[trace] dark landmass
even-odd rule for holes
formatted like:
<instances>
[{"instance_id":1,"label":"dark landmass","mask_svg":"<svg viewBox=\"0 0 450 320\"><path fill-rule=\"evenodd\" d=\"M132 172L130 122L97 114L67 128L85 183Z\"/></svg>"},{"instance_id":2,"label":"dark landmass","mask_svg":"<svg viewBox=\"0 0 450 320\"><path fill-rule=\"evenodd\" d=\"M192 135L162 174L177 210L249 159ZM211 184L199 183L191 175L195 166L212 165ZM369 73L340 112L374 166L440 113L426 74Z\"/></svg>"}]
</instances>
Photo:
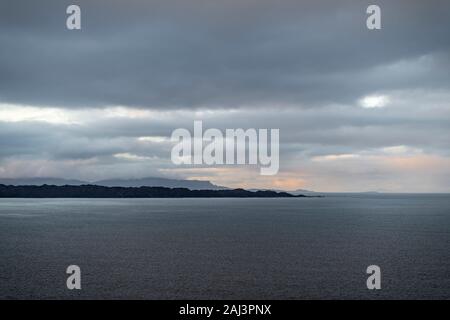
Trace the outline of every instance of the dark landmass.
<instances>
[{"instance_id":1,"label":"dark landmass","mask_svg":"<svg viewBox=\"0 0 450 320\"><path fill-rule=\"evenodd\" d=\"M24 186L0 185L0 198L269 198L306 197L303 195L293 195L285 192L265 191L259 191L253 192L242 189L218 190L192 190L185 188L146 187L108 187L93 185L87 185L75 186L71 185L59 186L53 185L31 186Z\"/></svg>"},{"instance_id":2,"label":"dark landmass","mask_svg":"<svg viewBox=\"0 0 450 320\"><path fill-rule=\"evenodd\" d=\"M293 190L289 190L271 189L248 189L246 190L253 191L269 191L282 192L286 192L293 195L301 195L314 196L319 197L320 195L320 193L313 191L301 189Z\"/></svg>"},{"instance_id":3,"label":"dark landmass","mask_svg":"<svg viewBox=\"0 0 450 320\"><path fill-rule=\"evenodd\" d=\"M50 185L61 186L70 185L74 186L87 185L93 185L111 187L144 187L142 186L153 187L180 188L185 188L193 190L224 190L229 188L215 185L209 181L199 180L185 180L156 177L148 177L137 179L114 179L95 181L85 181L70 179L47 177L39 177L37 178L0 178L0 184L18 186L35 186Z\"/></svg>"}]
</instances>

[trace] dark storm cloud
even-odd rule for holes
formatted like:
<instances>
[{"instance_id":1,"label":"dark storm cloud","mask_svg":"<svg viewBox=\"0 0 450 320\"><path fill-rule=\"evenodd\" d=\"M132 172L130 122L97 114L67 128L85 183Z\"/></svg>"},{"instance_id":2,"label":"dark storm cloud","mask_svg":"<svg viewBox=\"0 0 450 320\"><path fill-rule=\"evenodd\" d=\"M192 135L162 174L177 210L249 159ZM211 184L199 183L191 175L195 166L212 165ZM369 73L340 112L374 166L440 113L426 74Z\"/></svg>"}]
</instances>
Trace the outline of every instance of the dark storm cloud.
<instances>
[{"instance_id":1,"label":"dark storm cloud","mask_svg":"<svg viewBox=\"0 0 450 320\"><path fill-rule=\"evenodd\" d=\"M92 107L120 105L159 109L176 108L266 106L298 105L307 107L329 103L352 103L361 96L386 89L449 88L450 8L448 1L376 1L382 8L383 30L369 32L365 26L365 10L372 1L279 1L257 0L109 1L75 1L82 8L82 31L65 30L65 9L72 1L31 1L3 0L0 5L0 102L66 107ZM428 57L426 70L419 72L408 72L409 67L420 64L420 57Z\"/></svg>"}]
</instances>

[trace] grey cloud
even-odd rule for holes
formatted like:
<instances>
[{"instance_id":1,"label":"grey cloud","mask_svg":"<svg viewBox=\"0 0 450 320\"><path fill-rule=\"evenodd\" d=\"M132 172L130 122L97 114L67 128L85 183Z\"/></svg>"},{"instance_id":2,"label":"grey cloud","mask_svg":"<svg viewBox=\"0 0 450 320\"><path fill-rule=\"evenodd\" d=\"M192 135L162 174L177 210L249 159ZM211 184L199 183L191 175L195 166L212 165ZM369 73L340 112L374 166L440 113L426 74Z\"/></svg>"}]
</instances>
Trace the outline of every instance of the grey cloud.
<instances>
[{"instance_id":1,"label":"grey cloud","mask_svg":"<svg viewBox=\"0 0 450 320\"><path fill-rule=\"evenodd\" d=\"M433 99L429 95L422 99L410 92L411 97L402 105L394 102L384 109L363 109L355 105L339 106L334 105L323 107L318 110L308 109L289 109L260 112L255 109L238 110L230 112L222 110L201 116L183 111L174 111L167 113L158 113L152 118L119 118L101 117L97 114L95 121L88 119L82 124L53 124L34 122L0 123L0 134L2 138L0 156L4 158L22 155L55 159L72 159L107 158L119 153L129 153L147 157L157 157L170 163L170 152L172 144L168 141L163 143L139 142L137 137L158 136L169 138L175 128L185 128L192 132L194 120L202 120L204 128L217 128L223 131L228 128L279 128L281 135L281 160L289 163L296 154L303 154L309 157L330 154L355 153L387 147L403 145L419 149L432 154L449 155L450 139L447 133L450 126L450 118L446 117L449 111L448 106L437 104L447 96L439 95ZM420 106L427 101L432 105ZM409 104L414 102L416 106L412 109Z\"/></svg>"},{"instance_id":2,"label":"grey cloud","mask_svg":"<svg viewBox=\"0 0 450 320\"><path fill-rule=\"evenodd\" d=\"M436 0L425 4L421 1L377 1L382 8L383 26L382 31L370 32L365 27L365 10L370 1L249 1L204 1L196 0L174 1L127 1L126 5L120 1L77 1L82 9L83 31L65 31L65 11L68 1L50 1L28 2L7 0L2 2L0 9L0 100L5 102L66 107L95 107L109 105L123 105L157 109L180 108L263 106L292 104L308 107L330 102L348 103L362 95L378 90L429 86L449 88L449 61L448 56L450 41L446 31L450 29L449 2ZM382 74L366 75L369 70L404 60L419 58L425 54L439 60L438 67L431 66L422 73L402 76L398 70L384 70Z\"/></svg>"}]
</instances>

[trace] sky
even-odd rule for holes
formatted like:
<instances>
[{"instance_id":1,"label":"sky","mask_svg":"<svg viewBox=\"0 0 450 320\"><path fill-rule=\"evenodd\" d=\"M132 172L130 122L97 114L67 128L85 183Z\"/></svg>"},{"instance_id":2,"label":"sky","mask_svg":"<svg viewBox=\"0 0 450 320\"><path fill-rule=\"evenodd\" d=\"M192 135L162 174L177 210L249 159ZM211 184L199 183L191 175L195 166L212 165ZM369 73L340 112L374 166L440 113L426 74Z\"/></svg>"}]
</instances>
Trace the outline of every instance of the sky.
<instances>
[{"instance_id":1,"label":"sky","mask_svg":"<svg viewBox=\"0 0 450 320\"><path fill-rule=\"evenodd\" d=\"M92 181L113 178L138 178L150 176L208 180L228 187L293 189L305 189L319 191L450 192L450 1L388 0L327 0L304 1L296 0L190 0L126 1L109 0L43 1L1 0L0 5L0 178L59 177ZM175 166L171 160L171 133L179 127L192 131L194 120L202 120L204 128L278 128L280 132L280 170L276 176L262 176L257 166ZM66 9L71 3L81 6L81 30L66 30ZM368 30L366 9L372 3L381 7L382 30Z\"/></svg>"}]
</instances>

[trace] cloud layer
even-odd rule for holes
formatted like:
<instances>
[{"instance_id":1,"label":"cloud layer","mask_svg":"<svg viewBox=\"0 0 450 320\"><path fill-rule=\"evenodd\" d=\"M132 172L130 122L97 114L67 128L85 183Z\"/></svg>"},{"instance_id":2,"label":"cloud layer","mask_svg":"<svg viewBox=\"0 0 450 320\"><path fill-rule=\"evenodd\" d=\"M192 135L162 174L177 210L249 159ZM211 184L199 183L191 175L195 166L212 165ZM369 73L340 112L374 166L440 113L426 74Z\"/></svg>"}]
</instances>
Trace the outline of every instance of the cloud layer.
<instances>
[{"instance_id":1,"label":"cloud layer","mask_svg":"<svg viewBox=\"0 0 450 320\"><path fill-rule=\"evenodd\" d=\"M450 4L446 1L376 1L382 10L382 30L370 31L365 27L366 9L370 1L179 0L147 1L77 1L82 11L82 31L68 31L65 26L67 1L48 1L32 2L5 0L0 5L0 176L66 176L83 179L161 175L192 178L205 178L231 186L302 188L335 191L366 190L450 192L450 72ZM193 120L203 120L206 127L225 128L279 128L281 135L280 175L274 178L258 177L258 169L249 167L177 168L170 161L170 133L177 128L192 128Z\"/></svg>"}]
</instances>

